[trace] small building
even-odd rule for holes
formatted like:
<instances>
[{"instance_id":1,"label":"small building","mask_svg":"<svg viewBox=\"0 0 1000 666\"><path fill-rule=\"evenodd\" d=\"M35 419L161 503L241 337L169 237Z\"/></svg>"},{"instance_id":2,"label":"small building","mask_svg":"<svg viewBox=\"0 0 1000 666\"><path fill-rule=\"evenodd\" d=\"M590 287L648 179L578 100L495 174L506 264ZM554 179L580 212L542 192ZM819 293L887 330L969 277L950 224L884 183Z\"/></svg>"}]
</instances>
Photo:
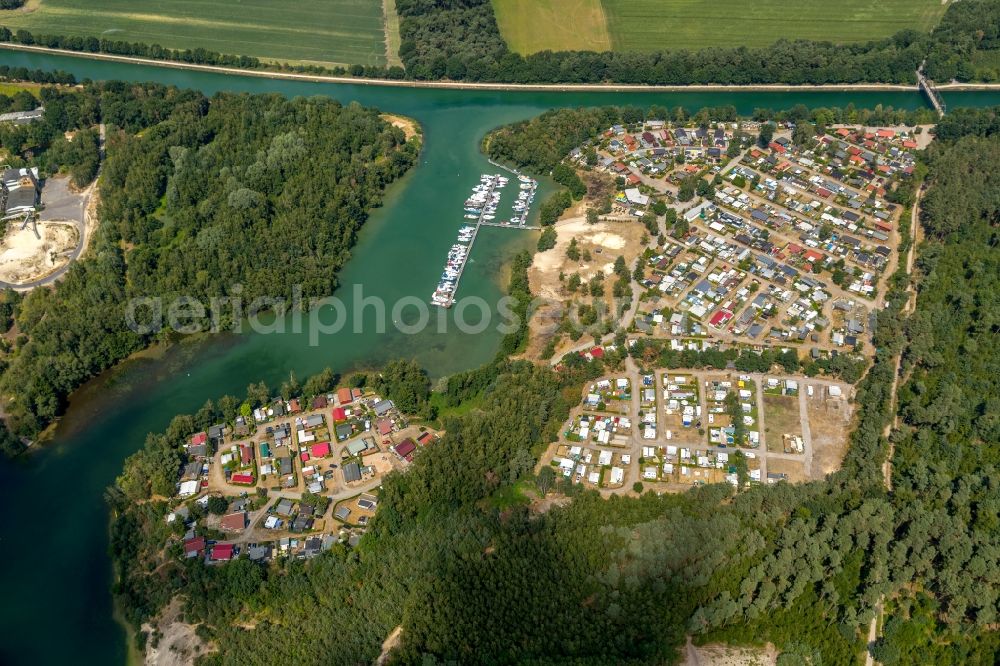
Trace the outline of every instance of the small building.
<instances>
[{"instance_id":1,"label":"small building","mask_svg":"<svg viewBox=\"0 0 1000 666\"><path fill-rule=\"evenodd\" d=\"M416 448L415 442L411 438L407 438L393 447L398 456L405 459L409 459Z\"/></svg>"},{"instance_id":2,"label":"small building","mask_svg":"<svg viewBox=\"0 0 1000 666\"><path fill-rule=\"evenodd\" d=\"M234 473L231 477L231 483L241 485L254 485L254 478L253 474L247 473Z\"/></svg>"},{"instance_id":3,"label":"small building","mask_svg":"<svg viewBox=\"0 0 1000 666\"><path fill-rule=\"evenodd\" d=\"M0 114L0 123L7 122L17 125L26 125L41 119L44 113L44 107L39 107L35 109L27 111L17 111Z\"/></svg>"},{"instance_id":4,"label":"small building","mask_svg":"<svg viewBox=\"0 0 1000 666\"><path fill-rule=\"evenodd\" d=\"M344 522L346 522L351 512L347 506L340 506L335 510L334 515L336 518Z\"/></svg>"},{"instance_id":5,"label":"small building","mask_svg":"<svg viewBox=\"0 0 1000 666\"><path fill-rule=\"evenodd\" d=\"M203 554L206 547L206 540L203 536L185 540L183 545L185 558L190 558L197 557Z\"/></svg>"},{"instance_id":6,"label":"small building","mask_svg":"<svg viewBox=\"0 0 1000 666\"><path fill-rule=\"evenodd\" d=\"M228 561L232 559L235 553L235 544L220 544L212 545L210 557L212 561Z\"/></svg>"},{"instance_id":7,"label":"small building","mask_svg":"<svg viewBox=\"0 0 1000 666\"><path fill-rule=\"evenodd\" d=\"M342 470L345 482L349 483L361 480L361 469L359 463L354 462L343 465Z\"/></svg>"},{"instance_id":8,"label":"small building","mask_svg":"<svg viewBox=\"0 0 1000 666\"><path fill-rule=\"evenodd\" d=\"M384 416L394 409L394 403L390 400L382 400L374 404L373 408L377 416Z\"/></svg>"},{"instance_id":9,"label":"small building","mask_svg":"<svg viewBox=\"0 0 1000 666\"><path fill-rule=\"evenodd\" d=\"M247 513L244 511L240 511L224 515L220 521L220 529L227 531L241 531L245 529L247 525Z\"/></svg>"},{"instance_id":10,"label":"small building","mask_svg":"<svg viewBox=\"0 0 1000 666\"><path fill-rule=\"evenodd\" d=\"M180 486L178 495L181 497L188 497L197 493L200 486L200 483L196 480L189 480L181 483Z\"/></svg>"}]
</instances>

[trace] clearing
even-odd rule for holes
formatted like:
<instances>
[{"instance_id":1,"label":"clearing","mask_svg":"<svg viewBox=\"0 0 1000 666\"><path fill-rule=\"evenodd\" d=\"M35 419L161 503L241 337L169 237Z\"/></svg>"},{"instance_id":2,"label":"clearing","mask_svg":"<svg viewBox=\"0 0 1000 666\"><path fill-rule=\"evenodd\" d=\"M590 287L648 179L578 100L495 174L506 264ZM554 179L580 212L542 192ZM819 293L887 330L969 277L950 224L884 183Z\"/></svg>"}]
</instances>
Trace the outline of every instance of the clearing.
<instances>
[{"instance_id":1,"label":"clearing","mask_svg":"<svg viewBox=\"0 0 1000 666\"><path fill-rule=\"evenodd\" d=\"M153 666L182 666L193 663L199 657L214 651L214 647L207 644L196 635L196 626L183 622L183 603L175 596L153 621L155 624L143 623L142 630L151 634L156 630L162 635L154 647L152 640L147 641L144 663Z\"/></svg>"},{"instance_id":2,"label":"clearing","mask_svg":"<svg viewBox=\"0 0 1000 666\"><path fill-rule=\"evenodd\" d=\"M606 51L611 50L612 45L601 0L492 0L499 27L511 50L523 54L528 54L544 50L561 51L569 50Z\"/></svg>"},{"instance_id":3,"label":"clearing","mask_svg":"<svg viewBox=\"0 0 1000 666\"><path fill-rule=\"evenodd\" d=\"M75 222L63 221L38 222L37 227L40 238L36 236L30 223L23 231L19 220L12 220L7 223L7 229L0 244L0 281L15 284L22 284L42 278L48 275L69 263L71 254L80 242L79 230Z\"/></svg>"},{"instance_id":4,"label":"clearing","mask_svg":"<svg viewBox=\"0 0 1000 666\"><path fill-rule=\"evenodd\" d=\"M813 397L806 398L806 402L813 449L813 458L812 471L814 478L821 478L826 474L840 468L848 444L848 433L850 429L853 411L853 407L844 396L834 397L829 395L827 387L817 384ZM843 387L843 393L849 391L851 387Z\"/></svg>"},{"instance_id":5,"label":"clearing","mask_svg":"<svg viewBox=\"0 0 1000 666\"><path fill-rule=\"evenodd\" d=\"M276 3L271 0L241 0L237 9L229 2L192 2L188 0L159 0L155 3L137 3L132 0L42 0L33 11L17 10L0 10L0 23L13 30L23 28L37 34L105 38L158 45L175 49L201 48L226 54L255 56L264 60L300 63L383 65L387 62L384 6L380 0L305 0L295 3Z\"/></svg>"},{"instance_id":6,"label":"clearing","mask_svg":"<svg viewBox=\"0 0 1000 666\"><path fill-rule=\"evenodd\" d=\"M641 252L640 240L646 228L634 221L623 222L605 221L590 225L584 217L571 217L556 222L557 242L554 248L533 255L533 262L528 272L530 290L542 304L533 314L529 322L529 341L525 358L538 358L545 345L556 332L562 319L565 303L582 296L567 294L558 276L578 273L584 281L588 281L600 270L608 277L606 293L610 295L614 260L620 255L627 257L635 256ZM591 259L574 262L566 257L566 251L573 237L577 239L581 254L590 253ZM574 341L564 336L554 356L561 357L565 351L583 342L583 338Z\"/></svg>"},{"instance_id":7,"label":"clearing","mask_svg":"<svg viewBox=\"0 0 1000 666\"><path fill-rule=\"evenodd\" d=\"M799 407L799 398L795 396L784 396L765 394L763 398L765 413L764 417L765 429L764 437L769 451L784 452L783 441L783 435L796 435L801 437L802 433L801 417Z\"/></svg>"},{"instance_id":8,"label":"clearing","mask_svg":"<svg viewBox=\"0 0 1000 666\"><path fill-rule=\"evenodd\" d=\"M841 43L856 43L886 37L906 28L928 33L940 20L948 5L940 0L800 0L792 4L784 0L763 0L750 4L736 0L719 0L710 4L697 0L493 0L501 31L512 50L522 53L564 49L634 51L697 49L712 46L768 46L779 38L823 40Z\"/></svg>"}]
</instances>

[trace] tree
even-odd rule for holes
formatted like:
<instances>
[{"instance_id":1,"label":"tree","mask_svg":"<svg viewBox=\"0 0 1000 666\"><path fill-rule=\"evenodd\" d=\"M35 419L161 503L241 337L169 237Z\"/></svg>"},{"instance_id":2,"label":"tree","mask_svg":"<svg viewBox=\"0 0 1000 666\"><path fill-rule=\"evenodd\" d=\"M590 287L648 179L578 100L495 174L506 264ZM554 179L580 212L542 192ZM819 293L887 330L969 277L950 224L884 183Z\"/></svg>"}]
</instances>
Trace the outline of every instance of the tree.
<instances>
[{"instance_id":1,"label":"tree","mask_svg":"<svg viewBox=\"0 0 1000 666\"><path fill-rule=\"evenodd\" d=\"M766 122L761 125L758 136L757 143L762 148L767 147L772 141L774 133L774 126L771 122Z\"/></svg>"},{"instance_id":2,"label":"tree","mask_svg":"<svg viewBox=\"0 0 1000 666\"><path fill-rule=\"evenodd\" d=\"M571 240L567 248L566 253L566 257L572 261L576 262L580 260L580 253L577 240L574 236Z\"/></svg>"},{"instance_id":3,"label":"tree","mask_svg":"<svg viewBox=\"0 0 1000 666\"><path fill-rule=\"evenodd\" d=\"M555 228L550 226L543 229L539 237L537 244L537 250L540 252L554 248L557 240L557 236Z\"/></svg>"},{"instance_id":4,"label":"tree","mask_svg":"<svg viewBox=\"0 0 1000 666\"><path fill-rule=\"evenodd\" d=\"M633 492L640 494L644 491L644 486L642 482L636 480L632 487Z\"/></svg>"},{"instance_id":5,"label":"tree","mask_svg":"<svg viewBox=\"0 0 1000 666\"><path fill-rule=\"evenodd\" d=\"M315 396L324 394L335 388L340 378L331 368L327 367L320 372L310 377L306 382L303 388L303 393L307 396Z\"/></svg>"},{"instance_id":6,"label":"tree","mask_svg":"<svg viewBox=\"0 0 1000 666\"><path fill-rule=\"evenodd\" d=\"M256 407L264 406L269 403L271 395L270 391L265 382L262 381L255 384L251 383L247 388L247 401Z\"/></svg>"},{"instance_id":7,"label":"tree","mask_svg":"<svg viewBox=\"0 0 1000 666\"><path fill-rule=\"evenodd\" d=\"M211 495L208 499L207 510L208 508L209 513L216 515L222 515L226 513L228 509L228 502L224 497L217 495Z\"/></svg>"},{"instance_id":8,"label":"tree","mask_svg":"<svg viewBox=\"0 0 1000 666\"><path fill-rule=\"evenodd\" d=\"M555 480L555 473L551 466L545 465L540 469L536 479L536 485L541 496L544 497L551 489Z\"/></svg>"}]
</instances>

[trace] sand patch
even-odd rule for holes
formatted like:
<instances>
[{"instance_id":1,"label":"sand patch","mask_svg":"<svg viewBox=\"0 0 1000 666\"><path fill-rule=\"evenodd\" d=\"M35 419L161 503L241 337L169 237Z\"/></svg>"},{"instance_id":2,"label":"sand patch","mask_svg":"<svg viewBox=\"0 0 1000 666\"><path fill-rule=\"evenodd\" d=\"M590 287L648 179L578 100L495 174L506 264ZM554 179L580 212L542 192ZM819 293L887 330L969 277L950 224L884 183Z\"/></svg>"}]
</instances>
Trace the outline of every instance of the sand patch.
<instances>
[{"instance_id":1,"label":"sand patch","mask_svg":"<svg viewBox=\"0 0 1000 666\"><path fill-rule=\"evenodd\" d=\"M406 139L407 140L419 134L419 127L416 121L410 118L393 114L383 113L380 117L394 126L402 130Z\"/></svg>"},{"instance_id":2,"label":"sand patch","mask_svg":"<svg viewBox=\"0 0 1000 666\"><path fill-rule=\"evenodd\" d=\"M771 666L777 663L778 652L771 643L762 648L746 647L735 647L724 645L714 644L702 646L694 646L689 637L687 644L683 649L683 657L682 666Z\"/></svg>"},{"instance_id":3,"label":"sand patch","mask_svg":"<svg viewBox=\"0 0 1000 666\"><path fill-rule=\"evenodd\" d=\"M620 255L630 259L642 252L641 239L646 230L637 220L617 221L604 221L593 224L587 223L582 206L579 215L558 221L555 225L557 235L556 246L548 251L536 253L529 271L529 283L533 295L545 302L531 314L529 342L525 357L536 360L545 346L558 329L565 308L574 297L566 292L559 278L560 273L566 276L577 273L587 282L600 270L608 278L606 293L610 294L615 259ZM572 238L576 238L582 256L590 254L590 260L571 261L565 256ZM557 348L556 356L561 356L563 351L579 343L565 337Z\"/></svg>"},{"instance_id":4,"label":"sand patch","mask_svg":"<svg viewBox=\"0 0 1000 666\"><path fill-rule=\"evenodd\" d=\"M22 230L22 223L16 219L7 222L6 232L0 244L0 280L15 284L27 283L44 277L68 264L72 253L80 241L79 231L75 223L60 221L37 222L38 235L33 231L31 223Z\"/></svg>"},{"instance_id":5,"label":"sand patch","mask_svg":"<svg viewBox=\"0 0 1000 666\"><path fill-rule=\"evenodd\" d=\"M149 666L184 666L193 664L198 657L210 651L211 647L207 645L196 635L196 626L182 622L182 602L178 597L174 597L161 613L155 624L155 629L160 635L154 648L152 636L148 641L144 663ZM153 632L154 627L145 623L141 629L148 632Z\"/></svg>"}]
</instances>

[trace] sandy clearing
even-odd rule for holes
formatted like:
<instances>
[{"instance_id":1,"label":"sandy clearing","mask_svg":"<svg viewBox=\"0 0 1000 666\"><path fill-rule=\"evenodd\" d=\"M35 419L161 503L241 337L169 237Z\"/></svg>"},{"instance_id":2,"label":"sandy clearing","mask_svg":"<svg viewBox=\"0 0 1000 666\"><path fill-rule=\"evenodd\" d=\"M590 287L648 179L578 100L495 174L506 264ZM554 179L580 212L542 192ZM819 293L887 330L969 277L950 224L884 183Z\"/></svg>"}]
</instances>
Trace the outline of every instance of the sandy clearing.
<instances>
[{"instance_id":1,"label":"sandy clearing","mask_svg":"<svg viewBox=\"0 0 1000 666\"><path fill-rule=\"evenodd\" d=\"M695 646L689 638L687 644L684 649L682 666L770 666L777 663L778 652L771 643L762 648L742 647L734 647L725 645L713 644L702 646Z\"/></svg>"},{"instance_id":2,"label":"sandy clearing","mask_svg":"<svg viewBox=\"0 0 1000 666\"><path fill-rule=\"evenodd\" d=\"M148 640L144 663L148 666L187 666L194 663L199 656L210 651L210 646L204 643L196 634L196 626L182 622L182 601L175 596L155 620L155 628L161 635L156 647L152 647L153 639ZM154 627L147 623L142 626L143 631L152 632Z\"/></svg>"},{"instance_id":3,"label":"sandy clearing","mask_svg":"<svg viewBox=\"0 0 1000 666\"><path fill-rule=\"evenodd\" d=\"M384 113L379 117L402 130L407 141L420 133L418 122L411 118L394 114Z\"/></svg>"},{"instance_id":4,"label":"sandy clearing","mask_svg":"<svg viewBox=\"0 0 1000 666\"><path fill-rule=\"evenodd\" d=\"M577 206L578 214L558 221L555 225L557 235L556 246L548 251L536 253L529 271L529 283L533 295L544 302L533 314L529 324L529 342L525 357L533 359L538 358L542 350L556 332L562 319L564 309L572 296L564 292L559 276L578 273L583 281L589 281L599 270L609 277L613 274L614 260L619 254L628 257L637 256L642 250L639 242L645 230L637 221L603 221L590 225L583 216L584 206ZM574 262L566 258L566 251L574 237L582 254L590 252L591 260ZM557 348L557 355L579 343L565 337Z\"/></svg>"},{"instance_id":5,"label":"sandy clearing","mask_svg":"<svg viewBox=\"0 0 1000 666\"><path fill-rule=\"evenodd\" d=\"M0 280L16 284L30 282L41 278L66 265L70 259L69 255L80 241L78 230L74 222L58 221L39 222L37 226L40 239L35 234L30 225L22 230L20 221L13 220L8 223L8 228L0 244Z\"/></svg>"}]
</instances>

